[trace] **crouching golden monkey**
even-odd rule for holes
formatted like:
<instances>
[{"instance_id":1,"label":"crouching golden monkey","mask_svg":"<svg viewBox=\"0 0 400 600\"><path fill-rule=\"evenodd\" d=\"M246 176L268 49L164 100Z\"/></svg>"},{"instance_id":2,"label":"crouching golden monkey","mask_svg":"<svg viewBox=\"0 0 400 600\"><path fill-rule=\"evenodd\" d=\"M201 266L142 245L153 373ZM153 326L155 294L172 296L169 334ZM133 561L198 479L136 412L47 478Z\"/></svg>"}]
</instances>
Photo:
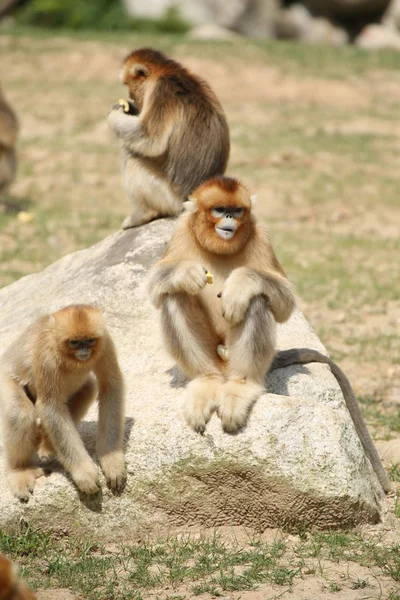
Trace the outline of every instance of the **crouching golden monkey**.
<instances>
[{"instance_id":1,"label":"crouching golden monkey","mask_svg":"<svg viewBox=\"0 0 400 600\"><path fill-rule=\"evenodd\" d=\"M43 471L34 467L33 460L36 450L42 456L54 452L82 492L93 494L100 490L97 468L85 448L77 428L93 401L98 395L99 415L97 450L100 464L109 486L114 491L121 491L125 483L126 471L123 450L124 424L124 382L118 363L115 347L100 310L92 306L82 305L70 305L52 314L45 315L25 330L11 345L2 357L0 365L0 414L2 423L5 455L10 489L17 498L27 501L33 489L36 479Z\"/></svg>"},{"instance_id":2,"label":"crouching golden monkey","mask_svg":"<svg viewBox=\"0 0 400 600\"><path fill-rule=\"evenodd\" d=\"M292 289L274 253L266 231L256 222L251 210L251 198L247 189L235 179L221 176L205 182L191 196L192 206L181 218L169 246L150 277L150 294L155 306L161 309L163 331L167 348L185 373L193 380L188 384L184 415L189 425L199 432L203 431L214 409L218 411L225 431L235 432L245 424L251 406L264 389L264 379L274 357L276 322L285 322L296 305ZM207 270L213 275L213 284L207 286Z\"/></svg>"}]
</instances>

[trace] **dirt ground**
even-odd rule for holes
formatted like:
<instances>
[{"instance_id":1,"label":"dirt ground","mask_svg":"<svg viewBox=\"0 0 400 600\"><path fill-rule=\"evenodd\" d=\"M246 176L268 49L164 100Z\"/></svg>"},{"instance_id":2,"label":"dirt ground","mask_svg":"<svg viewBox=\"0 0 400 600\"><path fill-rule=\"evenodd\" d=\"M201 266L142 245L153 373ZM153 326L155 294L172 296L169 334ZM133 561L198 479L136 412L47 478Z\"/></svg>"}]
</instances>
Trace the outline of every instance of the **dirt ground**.
<instances>
[{"instance_id":1,"label":"dirt ground","mask_svg":"<svg viewBox=\"0 0 400 600\"><path fill-rule=\"evenodd\" d=\"M357 56L354 64L346 57L340 59L339 74L307 67L307 56L300 62L294 49L289 56L271 55L256 46L232 50L225 46L213 50L204 46L164 41L167 50L210 83L226 110L231 131L232 147L229 174L238 176L258 194L257 213L269 226L277 253L299 292L299 306L349 377L357 394L374 401L374 413L367 417L388 466L400 462L400 346L399 339L400 321L399 242L400 216L398 159L400 146L400 71L370 64ZM130 208L120 186L118 150L106 127L107 108L125 92L116 81L121 58L132 45L144 45L148 40L75 41L63 36L42 39L2 34L0 40L2 87L20 117L19 173L10 197L0 212L0 286L39 269L67 253L99 241L117 228ZM253 591L226 592L224 599L256 600L291 597L297 600L400 598L400 586L378 569L347 561L316 560L291 587L264 585ZM385 523L362 531L369 539L400 544L399 520L394 517L397 495L390 496ZM187 588L152 590L148 598L188 598L192 595ZM65 589L39 591L38 600L68 600L79 597ZM17 217L21 209L34 215L31 223L22 223ZM265 532L269 536L280 536L281 532ZM247 533L235 531L236 537Z\"/></svg>"}]
</instances>

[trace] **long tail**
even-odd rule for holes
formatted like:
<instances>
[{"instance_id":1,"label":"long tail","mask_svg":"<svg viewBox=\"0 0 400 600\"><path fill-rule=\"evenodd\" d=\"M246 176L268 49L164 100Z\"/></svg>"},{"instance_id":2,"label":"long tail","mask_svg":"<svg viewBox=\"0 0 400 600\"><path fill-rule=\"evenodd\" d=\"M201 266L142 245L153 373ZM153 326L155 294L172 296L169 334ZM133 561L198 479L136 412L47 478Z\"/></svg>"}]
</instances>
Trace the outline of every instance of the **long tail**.
<instances>
[{"instance_id":1,"label":"long tail","mask_svg":"<svg viewBox=\"0 0 400 600\"><path fill-rule=\"evenodd\" d=\"M276 352L270 371L281 368L294 364L306 364L312 362L323 363L328 364L340 387L360 440L377 476L380 483L385 492L391 491L392 487L389 479L380 459L363 417L357 400L348 379L339 366L326 356L316 350L307 348L298 348Z\"/></svg>"}]
</instances>

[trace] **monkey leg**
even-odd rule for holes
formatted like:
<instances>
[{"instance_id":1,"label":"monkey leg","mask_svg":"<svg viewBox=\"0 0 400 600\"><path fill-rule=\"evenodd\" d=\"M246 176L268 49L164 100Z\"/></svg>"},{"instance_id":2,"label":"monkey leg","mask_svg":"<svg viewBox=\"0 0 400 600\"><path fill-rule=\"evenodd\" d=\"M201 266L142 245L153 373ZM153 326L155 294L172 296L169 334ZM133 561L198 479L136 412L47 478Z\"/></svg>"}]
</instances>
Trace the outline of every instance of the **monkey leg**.
<instances>
[{"instance_id":1,"label":"monkey leg","mask_svg":"<svg viewBox=\"0 0 400 600\"><path fill-rule=\"evenodd\" d=\"M68 405L73 421L77 427L87 412L90 406L95 400L97 393L97 385L93 377L91 375L80 389L68 399ZM37 453L42 460L48 460L56 454L53 446L43 426L41 426L40 439L39 447Z\"/></svg>"},{"instance_id":2,"label":"monkey leg","mask_svg":"<svg viewBox=\"0 0 400 600\"><path fill-rule=\"evenodd\" d=\"M22 387L9 377L3 376L1 380L2 410L5 454L8 473L7 478L12 494L23 501L27 501L34 488L36 478L43 475L43 470L33 467L33 459L38 441L38 432L35 407L26 395Z\"/></svg>"},{"instance_id":3,"label":"monkey leg","mask_svg":"<svg viewBox=\"0 0 400 600\"><path fill-rule=\"evenodd\" d=\"M231 328L228 334L228 370L227 377L228 381L221 386L217 399L217 408L224 430L228 432L235 432L246 424L251 407L263 391L265 375L271 364L274 356L276 327L275 320L270 310L265 296L260 295L252 299L246 312L244 320L238 325Z\"/></svg>"},{"instance_id":4,"label":"monkey leg","mask_svg":"<svg viewBox=\"0 0 400 600\"><path fill-rule=\"evenodd\" d=\"M185 394L184 414L187 422L193 429L200 432L204 431L206 423L208 422L215 407L216 394L224 378L222 368L222 362L219 358L216 351L217 346L221 340L214 329L206 311L199 301L197 297L182 293L164 296L162 307L162 320L163 332L167 348L185 374L193 380L188 384Z\"/></svg>"},{"instance_id":5,"label":"monkey leg","mask_svg":"<svg viewBox=\"0 0 400 600\"><path fill-rule=\"evenodd\" d=\"M183 207L183 199L175 193L165 176L158 173L154 166L148 166L147 161L136 159L128 159L123 170L123 184L132 204L133 209L131 214L122 222L122 228L126 229L139 226L161 217L172 216L178 215L181 211Z\"/></svg>"}]
</instances>

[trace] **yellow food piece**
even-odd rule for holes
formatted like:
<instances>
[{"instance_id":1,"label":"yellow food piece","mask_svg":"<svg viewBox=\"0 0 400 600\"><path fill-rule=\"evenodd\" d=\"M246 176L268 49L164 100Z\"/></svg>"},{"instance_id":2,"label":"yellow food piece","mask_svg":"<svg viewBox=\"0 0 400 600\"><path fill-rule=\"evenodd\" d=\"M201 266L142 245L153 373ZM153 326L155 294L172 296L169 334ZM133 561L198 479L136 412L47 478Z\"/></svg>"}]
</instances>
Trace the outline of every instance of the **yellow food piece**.
<instances>
[{"instance_id":1,"label":"yellow food piece","mask_svg":"<svg viewBox=\"0 0 400 600\"><path fill-rule=\"evenodd\" d=\"M213 282L213 276L208 270L206 273L207 282L208 284L212 284Z\"/></svg>"},{"instance_id":2,"label":"yellow food piece","mask_svg":"<svg viewBox=\"0 0 400 600\"><path fill-rule=\"evenodd\" d=\"M128 102L124 99L119 99L118 103L119 105L119 106L123 107L123 109L125 113L129 113L130 107Z\"/></svg>"},{"instance_id":3,"label":"yellow food piece","mask_svg":"<svg viewBox=\"0 0 400 600\"><path fill-rule=\"evenodd\" d=\"M20 223L26 224L32 222L34 218L34 214L29 212L21 211L17 214L17 218Z\"/></svg>"}]
</instances>

